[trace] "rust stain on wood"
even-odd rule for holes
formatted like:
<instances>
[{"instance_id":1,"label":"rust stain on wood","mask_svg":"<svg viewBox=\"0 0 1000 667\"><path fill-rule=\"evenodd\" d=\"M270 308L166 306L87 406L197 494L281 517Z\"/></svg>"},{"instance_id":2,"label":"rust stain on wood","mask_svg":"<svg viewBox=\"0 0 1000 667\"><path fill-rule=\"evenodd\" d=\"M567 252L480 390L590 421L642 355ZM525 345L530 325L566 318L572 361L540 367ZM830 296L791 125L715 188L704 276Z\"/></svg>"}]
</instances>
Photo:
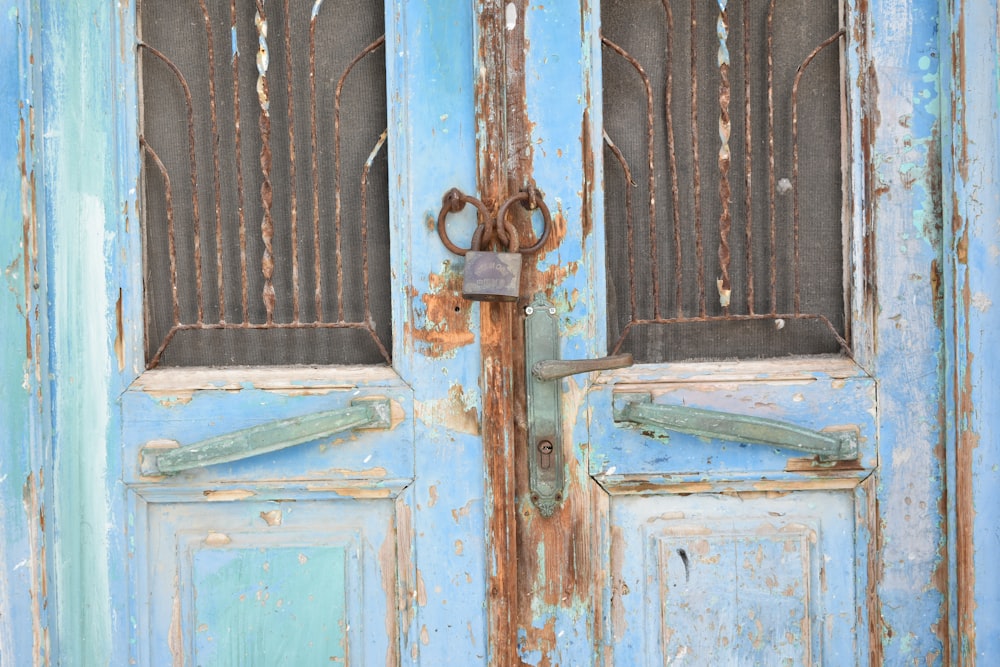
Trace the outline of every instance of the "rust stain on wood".
<instances>
[{"instance_id":1,"label":"rust stain on wood","mask_svg":"<svg viewBox=\"0 0 1000 667\"><path fill-rule=\"evenodd\" d=\"M393 570L386 570L383 578L387 587L387 614L398 615L401 620L400 634L387 634L391 637L401 636L401 642L389 642L393 645L387 657L387 665L400 665L397 646L401 647L409 643L411 648L411 654L415 661L417 654L416 642L409 638L408 634L416 614L415 604L417 595L419 573L415 571L412 555L412 541L413 533L411 508L404 498L398 497L395 503L395 565L397 573L395 595L394 599L389 599L389 582L394 579L387 574ZM388 553L384 551L382 557L383 563L387 562ZM387 619L387 632L392 632Z\"/></svg>"},{"instance_id":2,"label":"rust stain on wood","mask_svg":"<svg viewBox=\"0 0 1000 667\"><path fill-rule=\"evenodd\" d=\"M628 587L621 574L621 567L625 560L625 541L622 535L620 526L613 526L611 534L611 562L612 566L611 579L611 630L616 640L624 637L627 630L627 624L625 620L625 612L622 597L630 592Z\"/></svg>"},{"instance_id":3,"label":"rust stain on wood","mask_svg":"<svg viewBox=\"0 0 1000 667\"><path fill-rule=\"evenodd\" d=\"M122 291L119 287L118 296L115 307L116 323L116 333L113 345L119 372L123 372L125 367L124 348L123 314Z\"/></svg>"},{"instance_id":4,"label":"rust stain on wood","mask_svg":"<svg viewBox=\"0 0 1000 667\"><path fill-rule=\"evenodd\" d=\"M519 461L526 437L523 430L514 426L524 419L524 388L515 369L524 368L523 342L511 303L486 303L480 309L483 403L482 425L486 472L488 598L487 629L491 665L505 666L519 664L516 641L519 629L530 629L530 624L519 623L517 607L519 578L516 542L515 478L519 474L510 461ZM530 179L532 151L525 99L524 61L526 44L524 26L527 3L522 0L507 3L502 0L483 0L478 11L478 75L475 92L477 122L477 186L481 200L494 211L502 200L533 184ZM523 239L528 237L528 211L514 206L509 219ZM522 266L521 291L529 300L535 259L528 257ZM515 20L508 25L508 11Z\"/></svg>"},{"instance_id":5,"label":"rust stain on wood","mask_svg":"<svg viewBox=\"0 0 1000 667\"><path fill-rule=\"evenodd\" d=\"M958 364L965 367L955 384L957 393L956 402L957 415L955 493L956 539L957 605L959 633L963 653L967 656L976 656L975 596L976 592L974 528L977 514L974 503L975 463L975 451L979 446L980 435L968 426L976 423L973 379L975 364L974 354L969 346L971 297L969 269L963 262L965 274L959 304L965 315L961 318L965 331L955 340L965 341L964 358ZM966 228L962 238L967 239L968 233ZM962 350L957 350L958 357L962 357Z\"/></svg>"},{"instance_id":6,"label":"rust stain on wood","mask_svg":"<svg viewBox=\"0 0 1000 667\"><path fill-rule=\"evenodd\" d=\"M44 485L44 473L40 469L37 476L29 473L22 490L22 500L27 519L29 539L34 551L28 562L30 577L30 587L32 627L32 654L35 665L50 664L50 648L48 628L43 621L42 612L48 605L48 595L47 552L45 538L45 509L41 501Z\"/></svg>"},{"instance_id":7,"label":"rust stain on wood","mask_svg":"<svg viewBox=\"0 0 1000 667\"><path fill-rule=\"evenodd\" d=\"M417 329L407 323L406 328L408 335L415 341L422 344L417 346L418 350L430 357L443 357L464 346L474 342L474 335L471 330L471 308L469 302L462 297L462 276L457 272L449 269L441 274L431 274L428 279L429 291L419 296L424 314L424 325ZM418 296L415 290L410 291L411 298Z\"/></svg>"},{"instance_id":8,"label":"rust stain on wood","mask_svg":"<svg viewBox=\"0 0 1000 667\"><path fill-rule=\"evenodd\" d=\"M581 237L584 245L592 232L593 226L592 208L593 204L593 191L596 186L594 174L594 159L591 139L589 108L584 110L581 135L581 144L583 152L583 166L584 182L581 197Z\"/></svg>"},{"instance_id":9,"label":"rust stain on wood","mask_svg":"<svg viewBox=\"0 0 1000 667\"><path fill-rule=\"evenodd\" d=\"M881 582L882 532L875 476L871 475L860 485L864 491L864 504L857 507L857 520L860 524L868 527L870 537L868 548L866 566L867 581L865 594L868 619L868 627L869 665L883 665L883 638L887 630L884 626L879 591Z\"/></svg>"},{"instance_id":10,"label":"rust stain on wood","mask_svg":"<svg viewBox=\"0 0 1000 667\"><path fill-rule=\"evenodd\" d=\"M531 503L528 475L524 472L517 478L518 514L517 536L518 582L518 632L522 633L521 650L541 651L542 659L540 665L551 664L552 656L558 655L558 641L553 624L557 617L576 616L591 608L595 594L591 587L595 577L592 547L594 527L592 523L593 512L592 483L573 445L572 430L564 425L562 447L567 472L564 491L565 500L551 517L542 517ZM570 409L565 411L564 420L570 424L576 411ZM522 449L517 461L525 462L530 454ZM588 632L594 631L590 620ZM523 464L517 469L522 472Z\"/></svg>"},{"instance_id":11,"label":"rust stain on wood","mask_svg":"<svg viewBox=\"0 0 1000 667\"><path fill-rule=\"evenodd\" d=\"M19 260L21 267L23 283L23 304L18 304L17 309L25 319L25 348L26 370L25 385L27 386L31 367L33 367L36 382L40 383L42 358L39 352L41 341L40 332L33 332L32 323L39 318L38 306L34 304L33 296L40 285L40 278L38 272L38 230L35 171L29 168L29 151L34 151L35 135L34 107L26 107L22 101L19 105L19 119L17 143L22 222L22 256ZM17 260L5 269L9 276L15 273ZM42 392L39 384L39 398ZM24 116L27 110L27 122Z\"/></svg>"},{"instance_id":12,"label":"rust stain on wood","mask_svg":"<svg viewBox=\"0 0 1000 667\"><path fill-rule=\"evenodd\" d=\"M397 500L390 533L380 548L379 557L382 584L386 602L385 628L386 636L392 638L400 637L400 617L403 618L403 632L408 628L412 612L408 592L412 586L412 560L410 556L410 542L411 520L409 506L405 503ZM399 642L389 641L385 662L387 666L400 665Z\"/></svg>"},{"instance_id":13,"label":"rust stain on wood","mask_svg":"<svg viewBox=\"0 0 1000 667\"><path fill-rule=\"evenodd\" d=\"M522 275L522 284L526 282L531 285L534 291L544 293L551 299L556 292L558 286L565 282L568 276L576 274L579 269L579 262L574 261L563 264L555 264L548 266L542 271L533 273L530 278L526 280Z\"/></svg>"}]
</instances>

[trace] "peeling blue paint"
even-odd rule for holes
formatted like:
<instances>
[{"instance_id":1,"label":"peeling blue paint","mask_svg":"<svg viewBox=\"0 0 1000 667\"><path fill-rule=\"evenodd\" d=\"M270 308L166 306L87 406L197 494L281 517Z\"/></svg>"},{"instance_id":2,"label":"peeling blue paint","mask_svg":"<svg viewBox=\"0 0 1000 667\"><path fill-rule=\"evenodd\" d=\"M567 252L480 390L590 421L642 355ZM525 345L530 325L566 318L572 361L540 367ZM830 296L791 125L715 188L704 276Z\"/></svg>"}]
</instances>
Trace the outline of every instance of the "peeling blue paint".
<instances>
[{"instance_id":1,"label":"peeling blue paint","mask_svg":"<svg viewBox=\"0 0 1000 667\"><path fill-rule=\"evenodd\" d=\"M821 428L845 421L861 426L863 454L857 469L839 472L860 518L850 559L856 587L840 586L859 603L856 663L875 653L887 664L956 664L1000 652L1000 600L991 567L999 558L996 352L1000 200L997 194L1000 86L996 0L872 0L849 32L846 61L869 99L852 99L849 142L854 152L851 186L855 233L871 242L875 264L855 263L858 370L829 402L824 391L845 378L817 372L809 391L767 381L766 374L723 395L693 389L686 379L663 392L733 409L752 398L769 411ZM139 449L154 433L183 441L273 412L309 411L347 394L291 397L240 381L241 390L154 394L127 389L142 368L141 246L136 212L138 159L132 11L130 2L0 0L0 60L14 64L0 73L0 324L14 336L0 350L0 428L7 447L0 461L0 565L0 662L18 664L47 659L64 665L127 664L146 612L117 573L146 548L136 534L147 527L134 468ZM445 320L441 305L457 303L456 262L424 221L434 218L446 188L474 192L477 122L473 110L473 3L456 2L387 3L393 229L395 379L356 390L392 394L406 414L396 431L316 444L274 458L220 468L197 478L219 493L249 471L262 476L269 466L309 461L296 495L314 480L352 480L412 511L414 543L399 543L402 601L398 653L401 664L487 663L486 578L497 567L483 555L486 528L477 307ZM599 41L591 8L559 0L530 6L523 19L530 48L526 67L535 181L566 230L559 246L540 258L539 270L552 277L566 357L598 356L606 350L599 149L587 174L589 145L600 145ZM565 469L572 482L641 500L670 486L715 482L746 490L803 479L783 452L680 436L654 441L610 422L612 386L566 380L575 461ZM600 662L606 649L624 665L642 648L616 644L610 573L605 596L594 602L588 583L555 602L538 580L530 626L518 630L520 655L527 664ZM609 546L614 522L597 516L589 527L591 540ZM654 381L669 369L648 366L628 376L631 382ZM651 489L631 488L629 474L644 476ZM50 598L31 607L41 584L49 584ZM876 493L878 514L870 527L865 512ZM37 178L37 197L23 197L28 179ZM425 335L456 334L445 348ZM29 258L28 237L41 243L38 258ZM176 489L161 492L172 503L188 492ZM871 647L863 635L869 624L877 629ZM544 571L547 553L540 544L536 559ZM864 600L872 586L879 600Z\"/></svg>"}]
</instances>

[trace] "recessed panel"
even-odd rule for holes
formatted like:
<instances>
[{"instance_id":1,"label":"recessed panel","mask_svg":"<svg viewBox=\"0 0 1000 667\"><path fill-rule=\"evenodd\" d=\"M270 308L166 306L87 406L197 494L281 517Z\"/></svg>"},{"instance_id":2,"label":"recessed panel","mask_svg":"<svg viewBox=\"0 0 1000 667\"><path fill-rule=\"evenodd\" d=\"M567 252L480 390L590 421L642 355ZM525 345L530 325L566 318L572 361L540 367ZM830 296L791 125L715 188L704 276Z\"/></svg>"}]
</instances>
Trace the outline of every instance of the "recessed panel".
<instances>
[{"instance_id":1,"label":"recessed panel","mask_svg":"<svg viewBox=\"0 0 1000 667\"><path fill-rule=\"evenodd\" d=\"M355 500L299 491L283 500L260 501L246 489L220 490L204 496L209 501L148 489L149 497L135 496L136 535L149 537L136 542L134 581L137 599L135 657L137 664L156 665L252 666L333 664L384 665L398 656L396 500Z\"/></svg>"},{"instance_id":2,"label":"recessed panel","mask_svg":"<svg viewBox=\"0 0 1000 667\"><path fill-rule=\"evenodd\" d=\"M856 664L856 561L854 499L853 491L766 493L628 496L612 496L611 594L610 603L615 665L758 665L799 666Z\"/></svg>"},{"instance_id":3,"label":"recessed panel","mask_svg":"<svg viewBox=\"0 0 1000 667\"><path fill-rule=\"evenodd\" d=\"M812 645L817 638L811 630L819 612L811 602L816 594L813 574L819 571L816 549L817 535L815 527L801 524L776 525L770 521L752 521L744 523L724 522L689 524L680 522L647 536L651 559L659 580L659 631L665 656L674 660L687 659L696 664L725 664L730 656L746 656L758 664L811 664Z\"/></svg>"}]
</instances>

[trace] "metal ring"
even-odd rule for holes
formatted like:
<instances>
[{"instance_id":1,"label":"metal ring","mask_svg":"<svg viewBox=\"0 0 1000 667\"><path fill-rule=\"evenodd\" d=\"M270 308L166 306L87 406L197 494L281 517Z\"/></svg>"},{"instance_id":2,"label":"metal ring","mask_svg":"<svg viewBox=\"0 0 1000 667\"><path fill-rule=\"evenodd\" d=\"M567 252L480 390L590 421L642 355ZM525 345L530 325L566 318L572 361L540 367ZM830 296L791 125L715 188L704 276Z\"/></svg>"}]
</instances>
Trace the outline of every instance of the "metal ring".
<instances>
[{"instance_id":1,"label":"metal ring","mask_svg":"<svg viewBox=\"0 0 1000 667\"><path fill-rule=\"evenodd\" d=\"M522 202L527 210L532 210L531 206L535 204L542 214L543 222L543 229L541 235L534 244L515 251L524 254L531 254L538 251L548 239L552 225L550 212L541 195L534 187L529 191L522 191L512 196L504 202L499 211L497 217L498 232L511 226L506 221L507 210L514 202ZM502 241L504 234L500 234Z\"/></svg>"},{"instance_id":2,"label":"metal ring","mask_svg":"<svg viewBox=\"0 0 1000 667\"><path fill-rule=\"evenodd\" d=\"M492 232L492 219L488 210L482 201L474 197L466 195L456 188L451 188L443 197L442 206L437 219L437 229L442 242L449 251L462 257L471 249L476 249L476 235L482 236L483 231ZM468 249L459 247L449 238L446 228L446 218L449 213L458 212L464 209L467 203L473 204L477 209L477 227L473 238L472 247Z\"/></svg>"},{"instance_id":3,"label":"metal ring","mask_svg":"<svg viewBox=\"0 0 1000 667\"><path fill-rule=\"evenodd\" d=\"M518 253L520 248L519 241L519 234L516 228L510 223L505 223L502 226L498 225L497 228L498 236L501 229L503 228L508 238L504 241L507 247L507 252L512 253Z\"/></svg>"},{"instance_id":4,"label":"metal ring","mask_svg":"<svg viewBox=\"0 0 1000 667\"><path fill-rule=\"evenodd\" d=\"M491 239L486 239L485 234L490 229L481 225L477 226L472 239L470 250L477 251L484 251L496 240L501 241L507 248L506 252L515 253L519 252L519 235L516 228L511 223L506 223L503 234L497 234Z\"/></svg>"}]
</instances>

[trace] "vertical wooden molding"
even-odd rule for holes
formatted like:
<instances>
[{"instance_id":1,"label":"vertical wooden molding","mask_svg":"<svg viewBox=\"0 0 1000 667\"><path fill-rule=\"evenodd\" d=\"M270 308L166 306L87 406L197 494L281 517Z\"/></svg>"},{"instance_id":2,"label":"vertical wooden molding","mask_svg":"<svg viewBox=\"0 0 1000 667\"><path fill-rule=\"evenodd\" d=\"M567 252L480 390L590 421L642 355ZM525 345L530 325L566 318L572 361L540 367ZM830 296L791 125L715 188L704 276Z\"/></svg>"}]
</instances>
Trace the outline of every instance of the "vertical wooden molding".
<instances>
[{"instance_id":1,"label":"vertical wooden molding","mask_svg":"<svg viewBox=\"0 0 1000 667\"><path fill-rule=\"evenodd\" d=\"M488 614L490 665L505 667L522 664L521 655L541 655L541 664L558 663L565 645L582 641L574 630L561 639L557 625L573 618L593 638L596 600L591 571L594 490L572 439L573 428L564 428L563 453L569 471L564 490L565 501L552 517L543 517L530 500L527 458L536 454L527 436L523 311L540 293L552 299L554 276L537 271L536 255L525 255L522 264L520 298L517 303L481 303L481 338L483 409L482 422L487 475L487 554L490 608ZM579 11L579 5L571 2L559 7L534 7L526 0L480 0L477 6L476 114L477 118L479 197L495 212L506 199L535 184L533 145L541 140L528 113L527 97L529 69L538 63L529 54L527 19L542 21L544 12ZM523 245L532 236L530 214L521 206L511 206L507 221L516 227Z\"/></svg>"},{"instance_id":2,"label":"vertical wooden molding","mask_svg":"<svg viewBox=\"0 0 1000 667\"><path fill-rule=\"evenodd\" d=\"M1000 420L1000 392L993 373L999 362L993 338L1000 323L996 302L1000 299L1000 268L995 257L1000 238L997 222L1000 208L993 191L1000 168L1000 126L995 115L1000 92L1000 11L995 2L941 0L942 49L948 66L941 72L944 105L943 168L945 320L948 360L946 376L949 421L947 430L949 553L950 650L947 658L954 665L976 665L979 656L990 659L1000 648L1000 606L994 569L1000 552L996 539L1000 454L996 434Z\"/></svg>"},{"instance_id":3,"label":"vertical wooden molding","mask_svg":"<svg viewBox=\"0 0 1000 667\"><path fill-rule=\"evenodd\" d=\"M514 303L481 303L481 353L483 404L482 427L486 474L487 549L489 664L501 667L518 664L516 637L516 596L517 590L515 470L516 466L514 388L518 359L523 363L523 346L514 341ZM479 196L489 209L496 211L520 175L518 160L509 160L511 140L516 137L511 115L523 114L523 68L511 70L506 57L509 42L517 38L506 29L505 3L500 0L482 0L477 6L476 114L477 118L477 180ZM523 59L523 47L515 43L511 53ZM510 88L522 90L520 106L511 103L519 97Z\"/></svg>"}]
</instances>

